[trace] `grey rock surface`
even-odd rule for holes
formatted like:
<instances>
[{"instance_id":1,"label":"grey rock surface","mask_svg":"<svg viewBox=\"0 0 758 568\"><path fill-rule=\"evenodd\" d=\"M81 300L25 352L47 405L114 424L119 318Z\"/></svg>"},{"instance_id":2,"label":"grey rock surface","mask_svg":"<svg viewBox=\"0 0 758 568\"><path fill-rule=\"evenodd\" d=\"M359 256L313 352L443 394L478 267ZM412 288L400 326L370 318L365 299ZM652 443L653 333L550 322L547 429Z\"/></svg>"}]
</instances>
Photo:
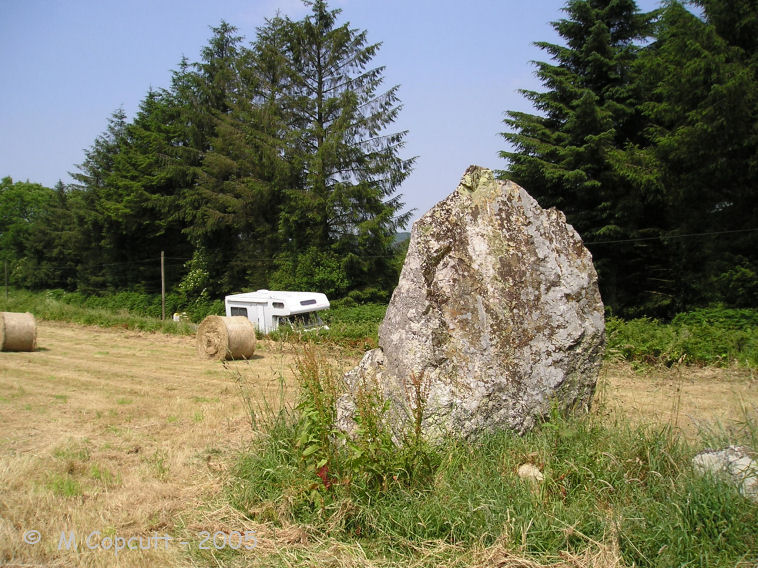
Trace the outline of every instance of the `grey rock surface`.
<instances>
[{"instance_id":1,"label":"grey rock surface","mask_svg":"<svg viewBox=\"0 0 758 568\"><path fill-rule=\"evenodd\" d=\"M707 473L720 477L737 488L742 495L758 504L758 463L750 457L750 452L747 448L739 446L730 446L721 450L707 450L699 453L693 459L693 465L697 471L703 474Z\"/></svg>"},{"instance_id":2,"label":"grey rock surface","mask_svg":"<svg viewBox=\"0 0 758 568\"><path fill-rule=\"evenodd\" d=\"M432 441L451 435L470 437L489 430L506 428L523 434L556 405L560 411L590 405L604 349L604 310L590 253L559 210L543 210L525 190L514 183L495 180L491 170L473 166L467 170L456 190L414 223L405 264L379 332L379 349L367 353L359 366L345 376L351 390L368 380L392 401L392 428L399 433L419 408L423 413L423 430ZM342 427L349 431L351 408L350 395L346 395L337 406Z\"/></svg>"}]
</instances>

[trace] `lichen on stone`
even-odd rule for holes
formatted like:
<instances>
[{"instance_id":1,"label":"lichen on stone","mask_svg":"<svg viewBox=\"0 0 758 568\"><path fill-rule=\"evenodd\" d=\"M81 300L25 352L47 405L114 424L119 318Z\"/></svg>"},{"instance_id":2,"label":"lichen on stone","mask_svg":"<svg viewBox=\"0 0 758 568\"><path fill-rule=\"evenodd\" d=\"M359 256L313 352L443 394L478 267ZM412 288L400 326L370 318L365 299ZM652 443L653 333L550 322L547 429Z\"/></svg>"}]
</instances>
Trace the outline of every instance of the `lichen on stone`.
<instances>
[{"instance_id":1,"label":"lichen on stone","mask_svg":"<svg viewBox=\"0 0 758 568\"><path fill-rule=\"evenodd\" d=\"M491 170L473 166L468 169L455 190L414 224L405 264L379 332L382 369L368 369L379 357L373 354L351 373L371 372L394 407L395 428L400 432L409 413L403 386L412 373L421 373L429 382L423 425L429 437L441 439L450 435L470 437L485 431L504 428L523 433L548 414L555 403L563 410L590 406L604 347L604 311L590 254L560 211L542 209L528 193L513 182L496 180ZM341 423L349 426L349 416L343 412Z\"/></svg>"}]
</instances>

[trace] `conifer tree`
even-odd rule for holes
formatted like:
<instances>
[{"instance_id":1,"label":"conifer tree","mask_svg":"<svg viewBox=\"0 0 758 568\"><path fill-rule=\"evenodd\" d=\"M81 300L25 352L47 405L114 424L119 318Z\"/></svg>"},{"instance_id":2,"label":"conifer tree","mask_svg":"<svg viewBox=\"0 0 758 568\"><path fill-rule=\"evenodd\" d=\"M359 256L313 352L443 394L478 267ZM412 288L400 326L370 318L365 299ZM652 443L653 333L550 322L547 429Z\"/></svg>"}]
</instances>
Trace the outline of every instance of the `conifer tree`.
<instances>
[{"instance_id":1,"label":"conifer tree","mask_svg":"<svg viewBox=\"0 0 758 568\"><path fill-rule=\"evenodd\" d=\"M413 161L399 157L407 133L386 133L400 109L396 87L381 91L383 68L369 65L380 45L367 43L366 34L336 23L337 14L321 0L311 3L312 13L299 22L277 17L266 22L249 48L244 48L236 29L224 21L216 28L198 63L182 59L168 89L149 92L131 124L122 111L113 116L106 132L98 138L74 176L78 183L69 193L79 228L78 249L83 259L80 286L91 291L125 287L149 288L153 269L141 270L139 264L162 249L178 257L193 256L179 289L189 294L218 293L273 284L323 287L326 280L292 283L281 276L314 272L334 278L329 291L341 293L352 287L392 287L396 274L392 246L396 229L407 222L396 190L410 172Z\"/></svg>"},{"instance_id":2,"label":"conifer tree","mask_svg":"<svg viewBox=\"0 0 758 568\"><path fill-rule=\"evenodd\" d=\"M162 250L169 257L180 258L190 256L191 250L187 237L182 231L184 224L179 211L182 193L193 181L192 171L183 160L182 144L184 139L183 127L180 122L181 109L177 107L169 91L150 91L143 100L133 121L126 126L108 183L114 193L113 206L108 210L113 227L109 238L113 240L113 248L118 251L118 262L127 267L123 274L121 285L131 288L138 286L154 291L160 289L160 272L158 263L149 259L158 259Z\"/></svg>"},{"instance_id":3,"label":"conifer tree","mask_svg":"<svg viewBox=\"0 0 758 568\"><path fill-rule=\"evenodd\" d=\"M106 129L85 152L85 160L76 166L79 171L70 173L75 182L71 187L73 194L72 204L76 205L73 210L77 230L76 247L80 261L77 278L77 286L84 291L91 292L102 291L119 285L117 272L120 267L114 263L119 252L113 247L111 236L116 229L111 219L112 205L118 199L108 181L113 172L115 160L121 148L127 125L127 117L123 109L119 108L109 118Z\"/></svg>"},{"instance_id":4,"label":"conifer tree","mask_svg":"<svg viewBox=\"0 0 758 568\"><path fill-rule=\"evenodd\" d=\"M338 10L330 10L323 0L313 0L310 13L302 20L281 27L286 89L282 99L287 127L284 154L296 172L302 172L297 186L287 187L280 222L280 234L286 249L282 269L289 274L299 255L306 255L308 263L319 257L331 257L342 265L352 286L387 285L395 276L390 264L395 231L407 222L408 214L400 214L403 205L395 191L411 171L414 160L400 157L407 132L387 133L386 129L395 121L400 111L396 85L382 91L384 68L369 66L381 44L368 44L366 32L350 28L349 23L337 24ZM268 49L266 42L259 42L254 49Z\"/></svg>"},{"instance_id":5,"label":"conifer tree","mask_svg":"<svg viewBox=\"0 0 758 568\"><path fill-rule=\"evenodd\" d=\"M226 75L229 79L222 110L218 109L214 115L215 134L211 141L210 148L204 155L198 177L195 197L202 220L188 229L204 250L214 249L213 259L208 268L219 289L229 290L267 287L273 268L273 259L280 249L279 221L283 197L283 188L293 186L298 175L286 157L286 139L288 132L283 116L287 113L282 99L286 81L283 28L287 24L282 18L274 18L260 28L252 48L235 48L235 58L230 59Z\"/></svg>"},{"instance_id":6,"label":"conifer tree","mask_svg":"<svg viewBox=\"0 0 758 568\"><path fill-rule=\"evenodd\" d=\"M537 42L552 58L554 63L536 62L537 75L545 88L543 92L523 90L522 94L532 102L538 114L509 111L504 122L510 130L502 134L514 149L500 154L510 162L503 175L525 187L543 206L560 208L587 243L626 240L659 235L666 221L661 217L661 190L640 148L644 141L644 121L639 107L641 96L633 65L649 32L652 15L640 13L634 0L569 0L563 10L568 16L552 25L565 41L565 45ZM591 246L600 279L601 291L606 304L629 314L639 307L662 309L671 302L666 262L651 240L621 246Z\"/></svg>"},{"instance_id":7,"label":"conifer tree","mask_svg":"<svg viewBox=\"0 0 758 568\"><path fill-rule=\"evenodd\" d=\"M669 246L682 308L717 301L739 306L755 306L758 301L758 221L758 0L699 0L694 3L702 9L701 18L679 2L668 2L659 23L656 39L639 62L640 74L650 95L644 109L648 121L648 161L655 163L660 185L667 187L667 202L671 225Z\"/></svg>"},{"instance_id":8,"label":"conifer tree","mask_svg":"<svg viewBox=\"0 0 758 568\"><path fill-rule=\"evenodd\" d=\"M184 97L188 123L193 125L194 146L198 153L198 160L193 184L185 190L183 203L187 224L185 231L193 244L195 269L206 271L210 280L204 286L210 285L212 294L230 286L228 279L229 265L236 255L236 243L245 223L247 195L244 191L244 184L238 184L237 179L241 174L235 163L235 157L222 125L231 112L231 102L241 89L239 73L240 44L242 40L235 27L223 21L219 26L212 28L213 34L208 44L202 51L200 61L184 72L183 82L186 87Z\"/></svg>"}]
</instances>

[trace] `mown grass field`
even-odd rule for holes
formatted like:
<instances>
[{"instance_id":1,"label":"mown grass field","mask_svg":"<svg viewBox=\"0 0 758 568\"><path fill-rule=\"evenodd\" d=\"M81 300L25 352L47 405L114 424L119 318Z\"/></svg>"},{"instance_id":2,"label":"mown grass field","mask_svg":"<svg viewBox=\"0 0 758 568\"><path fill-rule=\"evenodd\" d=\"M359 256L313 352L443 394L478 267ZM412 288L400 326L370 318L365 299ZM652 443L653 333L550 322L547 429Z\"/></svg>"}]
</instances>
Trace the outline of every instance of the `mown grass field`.
<instances>
[{"instance_id":1,"label":"mown grass field","mask_svg":"<svg viewBox=\"0 0 758 568\"><path fill-rule=\"evenodd\" d=\"M253 360L223 364L198 359L190 327L167 328L170 333L137 329L150 319L88 307L66 313L55 299L45 298L39 312L39 349L33 353L0 353L0 564L60 566L472 566L476 567L741 566L752 568L758 561L758 510L726 485L694 476L689 461L699 449L735 443L758 447L758 376L750 354L754 335L738 313L737 357L723 355L706 364L705 355L725 347L692 341L692 323L673 329L653 321L670 346L683 345L690 351L679 355L643 327L652 323L609 324L609 354L602 371L591 414L580 420L558 418L524 438L501 434L472 444L453 444L431 454L431 474L418 484L388 482L378 490L363 490L357 473L352 484L341 478L327 489L315 471L303 463L294 406L299 402L297 362L308 348L337 374L355 364L364 348L372 346L371 328L383 306L337 306L330 323L331 335L308 336L306 345L289 335L261 342ZM541 469L546 479L537 488L519 479L515 470L525 462ZM147 550L105 549L108 543L160 536ZM99 326L49 321L90 316ZM255 535L255 548L244 550L239 539L244 532ZM74 547L61 546L61 533L77 537ZM32 529L40 532L36 546L23 539Z\"/></svg>"},{"instance_id":2,"label":"mown grass field","mask_svg":"<svg viewBox=\"0 0 758 568\"><path fill-rule=\"evenodd\" d=\"M758 309L734 309L708 308L678 315L671 323L644 318L627 321L614 317L607 318L607 358L629 361L638 366L662 365L670 367L674 364L724 366L736 364L750 368L758 368ZM160 296L130 292L124 292L107 296L88 296L56 290L34 292L14 289L7 300L0 297L0 308L7 311L29 311L46 320L71 322L83 324L184 335L194 335L195 325L208 314L223 315L223 302L190 303L196 310L189 310L190 321L177 323L170 320L171 310L186 308L177 306L175 298L168 304L166 321L160 321L161 308ZM321 314L329 329L300 335L285 331L272 335L274 339L294 340L336 345L361 351L376 347L378 343L378 329L386 310L386 304L371 303L359 304L349 299L333 301L331 309Z\"/></svg>"},{"instance_id":3,"label":"mown grass field","mask_svg":"<svg viewBox=\"0 0 758 568\"><path fill-rule=\"evenodd\" d=\"M253 438L239 389L229 372L238 368L255 386L255 399L278 401L280 385L291 385L293 351L280 344L261 342L252 361L223 364L198 359L192 337L40 321L37 352L0 354L0 565L107 566L192 565L192 556L202 530L243 529L251 524L225 504L224 491L229 465ZM152 546L150 550L115 553L81 543L77 550L58 550L60 532L73 530L82 539L98 530L103 537L169 535L191 545ZM30 530L39 530L43 539L35 546L23 543L23 534Z\"/></svg>"},{"instance_id":4,"label":"mown grass field","mask_svg":"<svg viewBox=\"0 0 758 568\"><path fill-rule=\"evenodd\" d=\"M268 435L251 427L243 392L261 413L260 403L295 402L293 366L298 351L289 343L261 342L255 360L224 365L197 359L192 337L41 321L37 353L0 353L0 485L4 488L0 508L0 563L21 565L144 566L164 565L347 566L511 566L503 559L533 557L545 562L562 550L579 561L621 554L611 538L600 541L577 525L575 536L562 542L558 536L569 531L560 486L575 468L607 468L616 457L582 464L553 448L549 437L490 440L485 447L486 461L467 462L469 450L457 448L437 482L449 499L438 503L429 496L401 515L419 495L395 493L376 506L377 534L360 536L341 526L349 510L333 517L312 509L303 523L291 510L301 478L295 477L290 494L273 479L254 478L244 464L261 453L255 446ZM758 407L757 379L748 368L650 368L642 374L626 363L608 362L604 368L595 408L594 438L581 433L586 426L572 426L567 430L584 443L605 440L593 455L639 457L645 464L612 473L622 478L645 471L652 477L655 467L644 461L651 448L634 431L637 424L651 429L652 448L667 449L656 459L675 460L668 470L682 468L701 441L697 432L717 420L736 436L745 436L745 411ZM552 482L535 502L555 516L525 519L531 509L509 510L507 487L526 497L513 473L513 466L526 458L549 465ZM81 538L100 531L89 543L96 545L101 537L167 535L173 539L168 547L115 552L81 543L77 550L58 550L61 531L73 531ZM199 549L204 532L219 534L217 544L236 531L256 531L258 547L247 552L221 548ZM355 354L323 345L315 348L342 369L355 363ZM416 513L431 522L442 511L448 522L399 535ZM573 479L578 496L599 471ZM22 541L27 530L40 530L42 540L35 547ZM530 539L547 533L553 549L542 549ZM665 498L639 490L638 495L664 506ZM678 432L694 446L682 445L667 436ZM619 434L615 439L602 434L601 423ZM608 447L613 442L624 443L624 449ZM736 501L721 504L730 512Z\"/></svg>"}]
</instances>

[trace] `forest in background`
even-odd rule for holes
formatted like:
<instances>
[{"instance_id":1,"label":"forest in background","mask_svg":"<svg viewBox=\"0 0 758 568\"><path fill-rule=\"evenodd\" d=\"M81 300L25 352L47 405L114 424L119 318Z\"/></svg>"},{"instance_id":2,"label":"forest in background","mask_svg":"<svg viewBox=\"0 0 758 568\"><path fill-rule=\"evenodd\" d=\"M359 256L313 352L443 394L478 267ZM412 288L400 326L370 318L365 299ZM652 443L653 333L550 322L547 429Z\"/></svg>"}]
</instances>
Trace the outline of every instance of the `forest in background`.
<instances>
[{"instance_id":1,"label":"forest in background","mask_svg":"<svg viewBox=\"0 0 758 568\"><path fill-rule=\"evenodd\" d=\"M633 0L570 0L564 8L565 18L552 24L564 41L561 45L537 42L553 61L535 63L544 91L521 91L539 113L507 112L505 138L514 148L501 154L510 162L502 175L522 184L543 206L561 209L592 252L605 304L624 317L649 316L669 318L679 312L714 304L736 307L758 307L758 0L715 0L667 1L652 13L641 13Z\"/></svg>"},{"instance_id":2,"label":"forest in background","mask_svg":"<svg viewBox=\"0 0 758 568\"><path fill-rule=\"evenodd\" d=\"M167 89L149 90L131 122L120 108L110 116L106 130L95 140L72 175L76 183L50 188L3 179L1 190L0 248L11 269L11 283L24 287L75 289L88 293L129 290L160 291L160 254L165 251L170 287L189 299L210 298L247 288L315 289L337 297L357 288L386 301L399 273L395 235L408 219L396 190L411 171L413 160L400 157L406 133L387 131L400 109L395 87L382 88L383 68L369 65L380 45L367 43L366 33L336 22L339 13L317 0L308 16L298 21L277 16L267 21L250 44L226 21L216 27L198 62L181 61Z\"/></svg>"},{"instance_id":3,"label":"forest in background","mask_svg":"<svg viewBox=\"0 0 758 568\"><path fill-rule=\"evenodd\" d=\"M382 87L383 68L370 65L380 45L367 43L366 33L339 21L340 12L317 0L302 20L272 17L248 43L228 22L216 26L199 62L180 61L167 89L149 90L133 120L117 109L73 173L74 183L50 188L5 177L0 184L0 260L8 264L12 285L35 289L56 288L90 294L125 291L154 293L160 289L160 252L165 251L169 289L184 302L209 301L230 292L262 288L315 289L336 297L386 301L396 283L404 251L395 238L408 222L398 190L412 170L414 159L401 156L407 132L391 132L401 107L396 87ZM651 13L641 13L633 0L569 0L554 26L564 41L560 44L538 42L551 61L534 63L544 90L523 92L537 114L507 111L503 176L522 184L543 206L560 208L593 253L604 301L613 313L627 317L646 315L666 318L700 306L756 307L758 295L758 0L667 1Z\"/></svg>"}]
</instances>

